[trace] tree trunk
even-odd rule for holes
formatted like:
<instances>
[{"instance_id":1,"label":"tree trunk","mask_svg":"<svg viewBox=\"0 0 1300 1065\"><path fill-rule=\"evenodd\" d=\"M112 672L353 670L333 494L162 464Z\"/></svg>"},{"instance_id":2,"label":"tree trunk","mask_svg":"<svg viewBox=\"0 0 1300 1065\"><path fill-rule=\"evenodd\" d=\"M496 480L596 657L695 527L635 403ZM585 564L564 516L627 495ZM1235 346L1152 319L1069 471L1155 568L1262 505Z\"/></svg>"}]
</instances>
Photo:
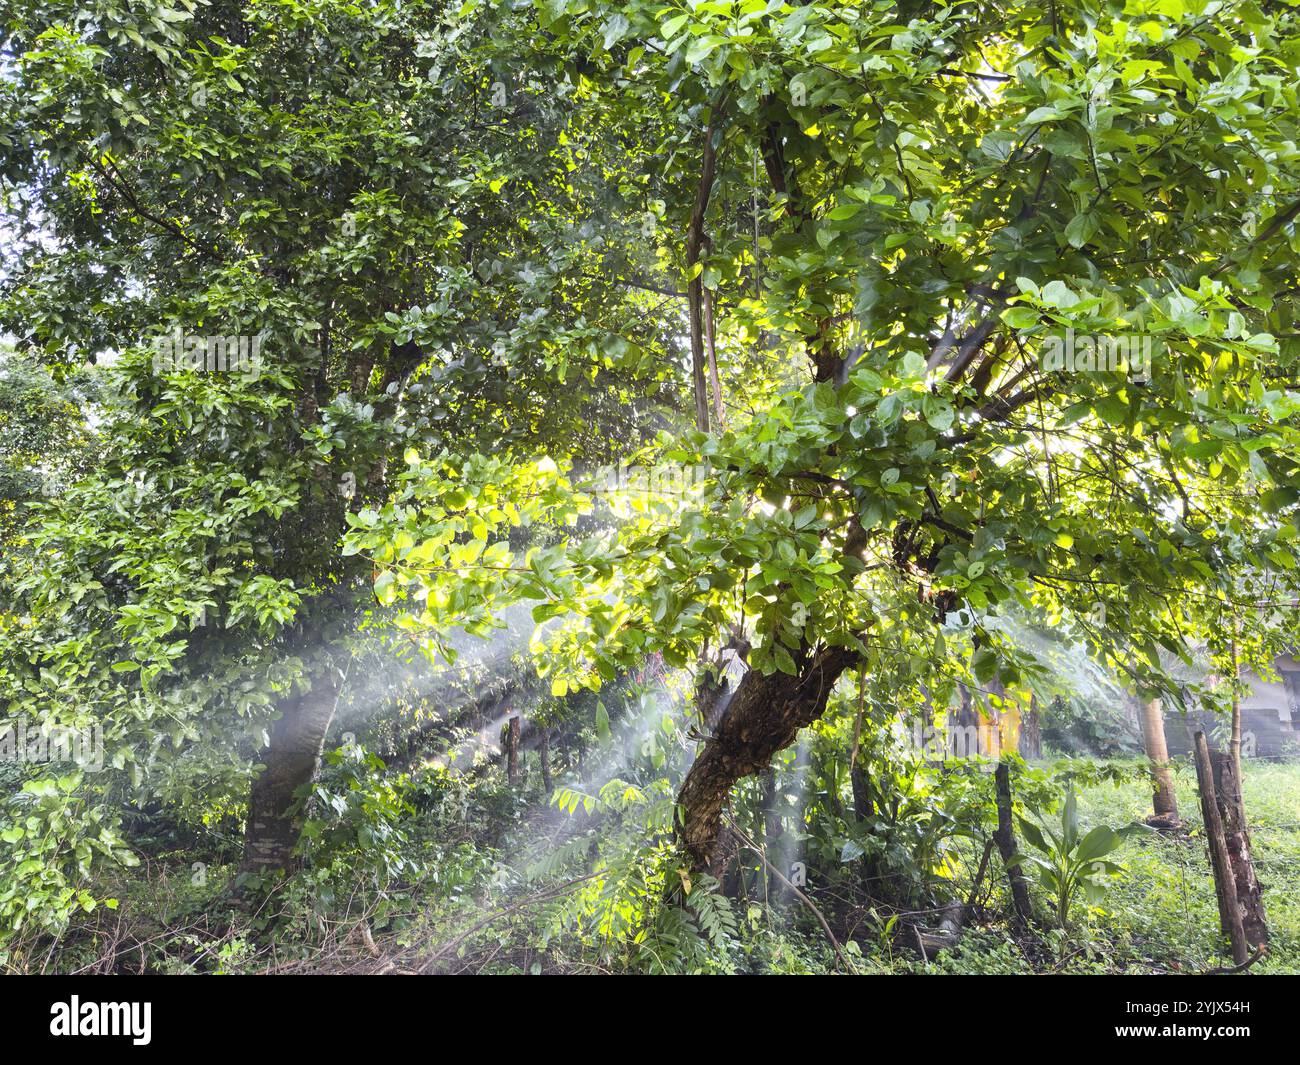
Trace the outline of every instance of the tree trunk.
<instances>
[{"instance_id":1,"label":"tree trunk","mask_svg":"<svg viewBox=\"0 0 1300 1065\"><path fill-rule=\"evenodd\" d=\"M849 771L855 817L860 822L876 819L878 813L877 806L874 800L872 782L865 768L860 764L854 764ZM860 861L860 884L867 897L881 901L892 901L893 879L886 879L881 869L881 863L875 855L864 855Z\"/></svg>"},{"instance_id":2,"label":"tree trunk","mask_svg":"<svg viewBox=\"0 0 1300 1065\"><path fill-rule=\"evenodd\" d=\"M308 691L286 697L281 704L281 716L272 727L269 744L259 757L264 768L252 783L240 875L291 870L294 863L294 850L300 837L303 819L301 811L295 808L297 792L312 781L317 770L326 734L334 713L339 687L337 674L329 672L311 677Z\"/></svg>"},{"instance_id":3,"label":"tree trunk","mask_svg":"<svg viewBox=\"0 0 1300 1065\"><path fill-rule=\"evenodd\" d=\"M711 291L707 288L702 288L702 294L708 369L713 400L713 410L716 428L720 430L725 427L726 420L717 359L713 301Z\"/></svg>"},{"instance_id":4,"label":"tree trunk","mask_svg":"<svg viewBox=\"0 0 1300 1065\"><path fill-rule=\"evenodd\" d=\"M512 786L519 784L519 752L521 729L521 720L519 716L514 716L509 719L507 743L507 771L508 783Z\"/></svg>"},{"instance_id":5,"label":"tree trunk","mask_svg":"<svg viewBox=\"0 0 1300 1065\"><path fill-rule=\"evenodd\" d=\"M855 817L860 821L875 817L876 811L871 795L870 780L865 769L859 765L854 765L850 771L851 785Z\"/></svg>"},{"instance_id":6,"label":"tree trunk","mask_svg":"<svg viewBox=\"0 0 1300 1065\"><path fill-rule=\"evenodd\" d=\"M549 796L553 789L549 752L549 728L542 728L540 732L538 749L540 769L544 792Z\"/></svg>"},{"instance_id":7,"label":"tree trunk","mask_svg":"<svg viewBox=\"0 0 1300 1065\"><path fill-rule=\"evenodd\" d=\"M763 836L766 853L773 859L777 858L776 851L777 842L782 834L782 812L778 806L778 793L776 771L774 767L769 766L763 773L764 782L763 801L763 819L764 823ZM780 901L782 886L774 874L767 871L767 899L772 902Z\"/></svg>"},{"instance_id":8,"label":"tree trunk","mask_svg":"<svg viewBox=\"0 0 1300 1065\"><path fill-rule=\"evenodd\" d=\"M793 742L801 728L820 718L836 680L856 658L856 652L842 647L827 647L813 654L801 655L797 676L778 672L766 677L755 669L746 673L720 719L716 729L696 758L678 794L677 833L695 869L718 875L731 848L725 845L722 811L734 782L767 768L773 755Z\"/></svg>"},{"instance_id":9,"label":"tree trunk","mask_svg":"<svg viewBox=\"0 0 1300 1065\"><path fill-rule=\"evenodd\" d=\"M761 783L757 791L749 833L762 850L754 855L754 862L752 866L747 866L744 872L751 878L754 894L765 901L769 898L768 877L764 861L769 839L773 835L768 832L770 814L773 798L775 770L770 768L761 774Z\"/></svg>"},{"instance_id":10,"label":"tree trunk","mask_svg":"<svg viewBox=\"0 0 1300 1065\"><path fill-rule=\"evenodd\" d=\"M688 319L692 360L692 377L697 429L708 433L710 426L706 376L704 289L702 275L695 275L688 283ZM704 232L705 218L716 174L715 134L719 117L716 105L712 108L702 147L702 162L695 203L688 227L686 254L687 268L692 268L698 263L707 239Z\"/></svg>"},{"instance_id":11,"label":"tree trunk","mask_svg":"<svg viewBox=\"0 0 1300 1065\"><path fill-rule=\"evenodd\" d=\"M1012 819L1012 799L1010 785L1010 765L1005 759L998 763L995 779L998 826L994 834L994 839L1007 870L1016 917L1022 925L1026 925L1032 920L1032 909L1027 880L1019 864L1010 864L1017 850Z\"/></svg>"},{"instance_id":12,"label":"tree trunk","mask_svg":"<svg viewBox=\"0 0 1300 1065\"><path fill-rule=\"evenodd\" d=\"M1166 743L1162 705L1160 699L1149 699L1142 702L1140 716L1145 750L1150 762L1154 782L1153 799L1155 819L1172 824L1177 823L1179 819L1173 780Z\"/></svg>"}]
</instances>

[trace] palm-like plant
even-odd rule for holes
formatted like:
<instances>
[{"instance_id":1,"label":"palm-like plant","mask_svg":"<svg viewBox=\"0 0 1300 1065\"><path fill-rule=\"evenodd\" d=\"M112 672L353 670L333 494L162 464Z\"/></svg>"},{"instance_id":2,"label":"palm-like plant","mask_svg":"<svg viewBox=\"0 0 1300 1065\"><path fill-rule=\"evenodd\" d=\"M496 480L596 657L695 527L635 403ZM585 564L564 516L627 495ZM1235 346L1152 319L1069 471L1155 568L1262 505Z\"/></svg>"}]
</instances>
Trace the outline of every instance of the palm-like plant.
<instances>
[{"instance_id":1,"label":"palm-like plant","mask_svg":"<svg viewBox=\"0 0 1300 1065\"><path fill-rule=\"evenodd\" d=\"M1037 853L1019 852L1012 861L1016 864L1033 866L1040 883L1051 896L1058 926L1067 929L1071 908L1081 892L1089 903L1098 901L1106 890L1107 878L1123 872L1123 867L1105 858L1120 846L1125 838L1145 830L1145 826L1134 823L1116 830L1104 825L1095 827L1081 835L1075 790L1072 783L1068 785L1059 832L1052 827L1017 817L1023 838Z\"/></svg>"}]
</instances>

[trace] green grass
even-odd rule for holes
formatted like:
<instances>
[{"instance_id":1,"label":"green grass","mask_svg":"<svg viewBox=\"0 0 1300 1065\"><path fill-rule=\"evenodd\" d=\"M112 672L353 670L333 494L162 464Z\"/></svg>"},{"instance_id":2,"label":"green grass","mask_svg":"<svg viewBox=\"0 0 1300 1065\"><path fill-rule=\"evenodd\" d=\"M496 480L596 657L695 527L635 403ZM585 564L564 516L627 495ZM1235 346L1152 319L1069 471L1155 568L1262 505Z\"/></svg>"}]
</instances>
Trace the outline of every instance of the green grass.
<instances>
[{"instance_id":1,"label":"green grass","mask_svg":"<svg viewBox=\"0 0 1300 1065\"><path fill-rule=\"evenodd\" d=\"M902 955L884 956L864 943L865 971L943 974L994 974L1056 971L1065 974L1127 974L1194 973L1231 964L1220 941L1218 911L1202 826L1194 768L1186 759L1174 765L1180 814L1187 823L1186 836L1147 834L1129 840L1113 857L1126 869L1098 904L1081 913L1067 935L1048 931L1046 949L1034 966L1009 935L1001 917L993 913L986 927L969 928L958 947L925 964ZM1271 939L1269 953L1249 970L1251 974L1300 974L1300 814L1300 763L1275 764L1256 761L1245 764L1244 797L1257 872L1265 889L1264 899ZM1122 783L1104 783L1079 790L1080 817L1085 829L1101 823L1115 828L1151 814L1151 792L1139 761L1111 762L1128 770ZM1005 908L1004 873L995 858L997 883L994 909ZM1032 894L1041 911L1044 894L1035 882Z\"/></svg>"},{"instance_id":2,"label":"green grass","mask_svg":"<svg viewBox=\"0 0 1300 1065\"><path fill-rule=\"evenodd\" d=\"M1208 968L1225 963L1218 944L1218 912L1202 827L1194 770L1188 760L1176 763L1176 787L1180 814L1189 825L1186 839L1154 834L1129 842L1118 855L1128 872L1089 917L1092 933L1123 952L1116 960L1148 960L1156 965L1184 970ZM1257 872L1265 889L1264 901L1272 940L1269 955L1253 968L1254 973L1300 973L1300 892L1295 889L1300 872L1300 765L1246 761L1243 792ZM1115 825L1147 816L1151 809L1151 792L1139 781L1090 788L1080 796L1081 817L1086 824L1105 823Z\"/></svg>"}]
</instances>

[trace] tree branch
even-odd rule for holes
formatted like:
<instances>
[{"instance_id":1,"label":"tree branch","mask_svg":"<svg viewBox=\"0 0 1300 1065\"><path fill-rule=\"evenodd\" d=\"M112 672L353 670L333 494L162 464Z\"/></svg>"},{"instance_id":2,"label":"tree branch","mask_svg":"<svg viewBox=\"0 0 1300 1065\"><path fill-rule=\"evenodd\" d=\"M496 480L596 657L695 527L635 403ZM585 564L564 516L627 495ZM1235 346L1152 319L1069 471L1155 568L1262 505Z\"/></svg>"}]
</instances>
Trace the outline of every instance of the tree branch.
<instances>
[{"instance_id":1,"label":"tree branch","mask_svg":"<svg viewBox=\"0 0 1300 1065\"><path fill-rule=\"evenodd\" d=\"M717 125L726 95L725 89L712 105L703 148L700 177L688 230L686 258L688 273L692 273L699 262L701 250L705 243L704 222L716 173L716 152L714 141ZM694 401L697 428L704 432L709 432L709 406L705 378L704 302L702 271L691 277L688 286L688 300Z\"/></svg>"}]
</instances>

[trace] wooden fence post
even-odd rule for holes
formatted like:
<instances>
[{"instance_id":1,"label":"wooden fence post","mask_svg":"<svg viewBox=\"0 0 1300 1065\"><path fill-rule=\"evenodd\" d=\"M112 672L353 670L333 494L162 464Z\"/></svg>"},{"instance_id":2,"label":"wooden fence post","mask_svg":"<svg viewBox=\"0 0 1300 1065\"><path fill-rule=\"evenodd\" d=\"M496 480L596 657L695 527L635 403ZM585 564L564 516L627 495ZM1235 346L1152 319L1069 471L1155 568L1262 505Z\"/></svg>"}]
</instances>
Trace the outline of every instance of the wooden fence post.
<instances>
[{"instance_id":1,"label":"wooden fence post","mask_svg":"<svg viewBox=\"0 0 1300 1065\"><path fill-rule=\"evenodd\" d=\"M1195 757L1203 819L1215 885L1222 930L1230 942L1234 962L1239 965L1244 964L1249 956L1236 887L1236 882L1229 858L1208 746L1203 730L1195 733Z\"/></svg>"},{"instance_id":2,"label":"wooden fence post","mask_svg":"<svg viewBox=\"0 0 1300 1065\"><path fill-rule=\"evenodd\" d=\"M1253 867L1250 839L1245 817L1236 752L1211 751L1210 756L1214 777L1215 793L1223 829L1228 860L1233 876L1245 939L1249 948L1256 950L1266 945L1269 937L1262 897L1263 892Z\"/></svg>"}]
</instances>

